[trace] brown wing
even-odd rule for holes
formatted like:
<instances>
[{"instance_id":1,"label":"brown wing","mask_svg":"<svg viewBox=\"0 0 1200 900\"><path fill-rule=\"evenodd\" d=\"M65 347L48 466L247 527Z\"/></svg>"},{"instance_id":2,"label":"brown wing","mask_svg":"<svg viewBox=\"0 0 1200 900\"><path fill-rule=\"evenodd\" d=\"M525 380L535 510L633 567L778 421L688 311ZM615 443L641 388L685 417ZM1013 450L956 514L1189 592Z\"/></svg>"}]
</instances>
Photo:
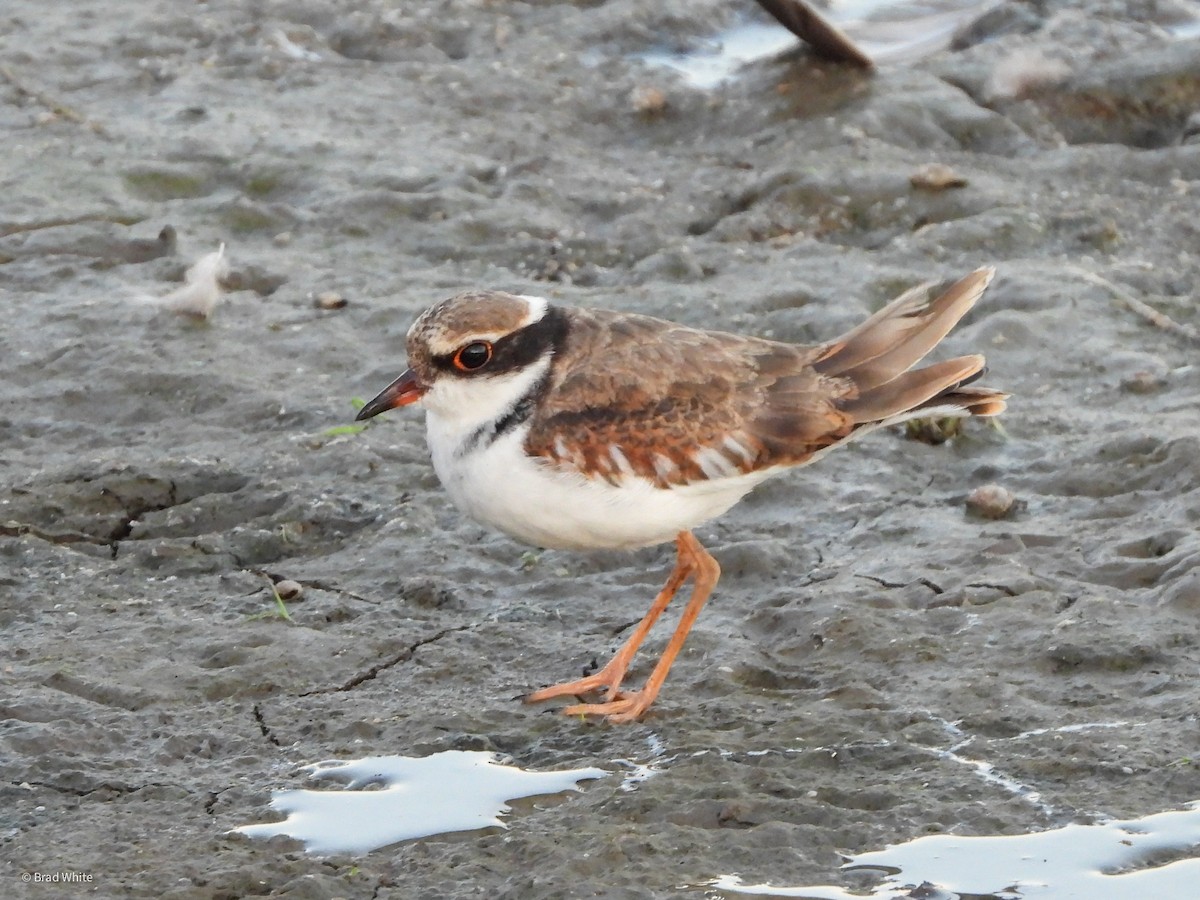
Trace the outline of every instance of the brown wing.
<instances>
[{"instance_id":1,"label":"brown wing","mask_svg":"<svg viewBox=\"0 0 1200 900\"><path fill-rule=\"evenodd\" d=\"M798 464L816 451L844 438L853 427L853 418L835 406L856 393L850 379L823 375L811 367L831 349L802 347L721 333L695 330L654 318L572 309L566 347L553 359L549 386L527 438L526 451L581 472L614 481L633 473L664 487L757 470L779 464Z\"/></svg>"},{"instance_id":2,"label":"brown wing","mask_svg":"<svg viewBox=\"0 0 1200 900\"><path fill-rule=\"evenodd\" d=\"M663 488L785 465L801 465L816 454L861 432L933 409L944 414L991 416L1004 411L1007 393L969 385L984 368L983 356L965 356L912 370L978 300L995 272L980 268L930 300L927 286L911 290L833 343L804 347L716 332L699 331L652 318L572 309L565 347L553 359L549 383L526 440L527 452L590 476L616 481L627 474L642 476Z\"/></svg>"}]
</instances>

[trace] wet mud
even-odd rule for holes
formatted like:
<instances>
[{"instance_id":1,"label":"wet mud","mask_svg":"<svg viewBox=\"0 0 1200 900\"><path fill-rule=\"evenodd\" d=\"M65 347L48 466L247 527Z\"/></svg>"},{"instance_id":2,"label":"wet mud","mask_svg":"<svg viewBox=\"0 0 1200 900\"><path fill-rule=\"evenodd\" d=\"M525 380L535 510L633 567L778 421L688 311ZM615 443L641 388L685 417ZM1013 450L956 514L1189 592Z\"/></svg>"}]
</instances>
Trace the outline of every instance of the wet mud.
<instances>
[{"instance_id":1,"label":"wet mud","mask_svg":"<svg viewBox=\"0 0 1200 900\"><path fill-rule=\"evenodd\" d=\"M1015 834L1159 814L1200 798L1200 424L1197 44L1183 3L1010 3L937 53L863 74L795 52L753 63L710 89L644 60L647 53L688 51L757 10L723 2L240 2L14 3L1 10L0 447L0 894L9 897L729 897L712 880L870 889L879 877L838 870L844 859L933 834ZM582 722L518 702L527 690L575 676L614 651L667 576L673 548L595 555L532 551L461 517L434 479L418 414L396 412L353 430L354 397L368 398L403 370L403 333L425 306L468 287L489 286L791 341L827 340L912 285L997 265L995 284L946 344L949 353L986 352L989 384L1014 393L1001 433L975 421L940 445L883 432L768 484L698 535L725 571L651 715L633 727ZM507 827L422 838L361 855L319 855L284 837L256 841L231 829L272 819L271 791L304 787L307 763L487 750L535 772L597 767L611 773L561 797L514 801ZM227 298L204 323L140 302L179 289L190 264L226 244ZM991 518L967 498L990 484L1012 493L1012 508ZM666 636L656 631L631 678L643 677ZM272 584L300 584L283 618Z\"/></svg>"}]
</instances>

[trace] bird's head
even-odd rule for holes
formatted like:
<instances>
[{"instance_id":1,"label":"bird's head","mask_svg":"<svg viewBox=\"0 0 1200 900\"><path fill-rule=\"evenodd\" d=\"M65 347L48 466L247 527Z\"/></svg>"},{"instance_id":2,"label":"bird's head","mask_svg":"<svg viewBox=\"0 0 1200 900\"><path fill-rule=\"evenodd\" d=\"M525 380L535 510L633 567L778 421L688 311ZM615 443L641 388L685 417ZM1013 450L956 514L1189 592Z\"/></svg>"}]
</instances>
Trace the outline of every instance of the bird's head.
<instances>
[{"instance_id":1,"label":"bird's head","mask_svg":"<svg viewBox=\"0 0 1200 900\"><path fill-rule=\"evenodd\" d=\"M356 419L363 420L393 408L419 402L433 414L468 425L490 421L508 412L546 376L552 356L565 338L565 323L561 312L551 307L545 299L496 291L476 291L457 295L426 310L409 329L406 342L409 368L360 410Z\"/></svg>"}]
</instances>

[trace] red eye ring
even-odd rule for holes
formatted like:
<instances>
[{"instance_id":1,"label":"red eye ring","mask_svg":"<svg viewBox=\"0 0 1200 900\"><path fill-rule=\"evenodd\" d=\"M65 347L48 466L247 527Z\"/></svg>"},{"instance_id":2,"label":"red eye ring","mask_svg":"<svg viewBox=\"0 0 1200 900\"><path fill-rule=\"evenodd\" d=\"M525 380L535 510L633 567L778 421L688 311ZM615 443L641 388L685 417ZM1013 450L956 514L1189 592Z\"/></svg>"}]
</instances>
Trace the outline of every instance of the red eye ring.
<instances>
[{"instance_id":1,"label":"red eye ring","mask_svg":"<svg viewBox=\"0 0 1200 900\"><path fill-rule=\"evenodd\" d=\"M484 366L491 360L493 353L492 343L485 341L474 341L459 348L454 354L452 361L453 366L460 372L470 372L478 370Z\"/></svg>"}]
</instances>

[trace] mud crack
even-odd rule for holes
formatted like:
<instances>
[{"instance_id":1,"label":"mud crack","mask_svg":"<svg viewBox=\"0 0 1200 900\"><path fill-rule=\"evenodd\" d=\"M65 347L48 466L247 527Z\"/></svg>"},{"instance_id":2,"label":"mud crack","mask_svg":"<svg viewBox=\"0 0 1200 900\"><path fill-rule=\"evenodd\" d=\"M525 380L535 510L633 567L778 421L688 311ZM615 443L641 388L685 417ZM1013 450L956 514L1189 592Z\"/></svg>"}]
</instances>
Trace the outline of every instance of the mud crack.
<instances>
[{"instance_id":1,"label":"mud crack","mask_svg":"<svg viewBox=\"0 0 1200 900\"><path fill-rule=\"evenodd\" d=\"M1018 592L1012 588L1005 585L983 582L969 583L966 587L973 588L989 589L998 591L1005 594L1010 597L1018 596Z\"/></svg>"},{"instance_id":2,"label":"mud crack","mask_svg":"<svg viewBox=\"0 0 1200 900\"><path fill-rule=\"evenodd\" d=\"M105 781L95 786L87 787L75 787L43 781L28 781L26 782L9 782L15 786L22 787L27 785L31 787L40 787L64 795L82 798L101 793L113 794L119 796L125 796L150 787L174 787L175 785L163 782L149 782L145 784L134 785L123 783L117 783Z\"/></svg>"},{"instance_id":3,"label":"mud crack","mask_svg":"<svg viewBox=\"0 0 1200 900\"><path fill-rule=\"evenodd\" d=\"M64 532L56 532L48 531L31 524L11 521L0 524L0 536L10 536L17 537L25 535L29 535L49 543L61 545L68 545L76 543L86 543L95 545L112 547L114 543L110 540L81 532L70 531Z\"/></svg>"},{"instance_id":4,"label":"mud crack","mask_svg":"<svg viewBox=\"0 0 1200 900\"><path fill-rule=\"evenodd\" d=\"M939 585L927 578L921 577L907 583L901 582L892 582L877 576L855 573L855 577L860 578L874 582L886 588L893 589L898 589L910 586L912 584L919 584L927 588L935 594L939 595L944 593L944 589Z\"/></svg>"},{"instance_id":5,"label":"mud crack","mask_svg":"<svg viewBox=\"0 0 1200 900\"><path fill-rule=\"evenodd\" d=\"M168 487L168 497L164 503L134 503L125 499L115 491L106 487L101 487L101 495L111 497L125 510L125 514L114 528L108 539L114 560L118 555L120 543L131 535L135 523L147 513L169 509L179 504L178 488L174 480L168 479L166 483Z\"/></svg>"},{"instance_id":6,"label":"mud crack","mask_svg":"<svg viewBox=\"0 0 1200 900\"><path fill-rule=\"evenodd\" d=\"M242 566L242 570L252 574L269 580L273 585L285 580L295 580L306 589L310 588L369 604L378 606L380 601L337 586L338 585L322 580L305 580L301 581L283 573L262 568ZM249 593L256 593L261 589L257 588Z\"/></svg>"},{"instance_id":7,"label":"mud crack","mask_svg":"<svg viewBox=\"0 0 1200 900\"><path fill-rule=\"evenodd\" d=\"M349 691L366 682L374 679L381 673L395 666L410 660L421 647L434 643L451 634L472 629L476 625L470 624L443 629L431 636L418 640L391 657L355 675L339 686L316 689L304 692L298 696L304 697L321 694Z\"/></svg>"},{"instance_id":8,"label":"mud crack","mask_svg":"<svg viewBox=\"0 0 1200 900\"><path fill-rule=\"evenodd\" d=\"M252 709L253 715L261 733L270 743L277 747L283 747L282 743L274 734L272 730L266 722L265 718L259 705L255 704Z\"/></svg>"},{"instance_id":9,"label":"mud crack","mask_svg":"<svg viewBox=\"0 0 1200 900\"><path fill-rule=\"evenodd\" d=\"M204 807L205 813L211 816L215 815L214 810L216 805L220 800L222 794L230 788L224 788L216 791L209 791L207 800L205 802Z\"/></svg>"}]
</instances>

